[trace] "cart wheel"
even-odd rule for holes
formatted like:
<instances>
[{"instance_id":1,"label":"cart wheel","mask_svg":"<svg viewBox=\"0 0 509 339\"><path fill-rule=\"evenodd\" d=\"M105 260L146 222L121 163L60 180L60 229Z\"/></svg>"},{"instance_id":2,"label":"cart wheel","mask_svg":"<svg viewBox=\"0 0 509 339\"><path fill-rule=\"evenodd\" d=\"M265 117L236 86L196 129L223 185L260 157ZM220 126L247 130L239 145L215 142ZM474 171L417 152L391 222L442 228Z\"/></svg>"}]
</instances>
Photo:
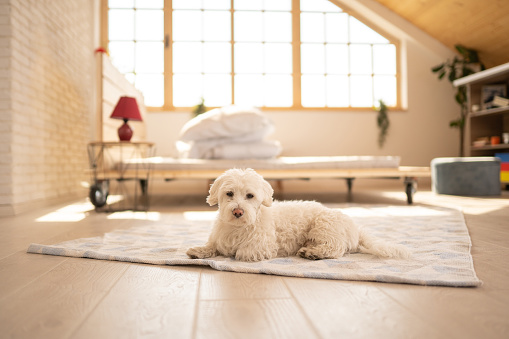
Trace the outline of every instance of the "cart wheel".
<instances>
[{"instance_id":1,"label":"cart wheel","mask_svg":"<svg viewBox=\"0 0 509 339\"><path fill-rule=\"evenodd\" d=\"M414 183L410 182L408 182L407 181L406 186L407 204L413 204L413 196L416 191Z\"/></svg>"},{"instance_id":2,"label":"cart wheel","mask_svg":"<svg viewBox=\"0 0 509 339\"><path fill-rule=\"evenodd\" d=\"M101 184L95 184L90 187L89 197L92 204L97 208L103 207L106 203L108 195L108 192L104 190L103 189Z\"/></svg>"}]
</instances>

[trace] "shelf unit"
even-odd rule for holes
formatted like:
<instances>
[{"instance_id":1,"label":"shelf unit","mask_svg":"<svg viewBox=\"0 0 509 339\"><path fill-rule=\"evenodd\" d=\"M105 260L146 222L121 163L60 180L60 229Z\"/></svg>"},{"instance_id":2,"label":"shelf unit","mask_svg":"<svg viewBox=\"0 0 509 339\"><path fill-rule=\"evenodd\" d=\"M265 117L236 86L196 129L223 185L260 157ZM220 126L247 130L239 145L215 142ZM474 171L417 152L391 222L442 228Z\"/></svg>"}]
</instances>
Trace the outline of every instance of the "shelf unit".
<instances>
[{"instance_id":1,"label":"shelf unit","mask_svg":"<svg viewBox=\"0 0 509 339\"><path fill-rule=\"evenodd\" d=\"M502 133L509 132L509 107L501 107L476 111L472 111L472 107L476 105L482 108L482 91L484 86L491 85L505 84L509 94L509 63L491 68L454 81L453 85L457 87L465 85L467 88L467 103L469 110L465 123L465 136L464 143L466 156L492 156L496 153L503 152L509 152L509 144L505 144L477 146L473 146L473 141L479 138L486 137L499 136L502 143Z\"/></svg>"}]
</instances>

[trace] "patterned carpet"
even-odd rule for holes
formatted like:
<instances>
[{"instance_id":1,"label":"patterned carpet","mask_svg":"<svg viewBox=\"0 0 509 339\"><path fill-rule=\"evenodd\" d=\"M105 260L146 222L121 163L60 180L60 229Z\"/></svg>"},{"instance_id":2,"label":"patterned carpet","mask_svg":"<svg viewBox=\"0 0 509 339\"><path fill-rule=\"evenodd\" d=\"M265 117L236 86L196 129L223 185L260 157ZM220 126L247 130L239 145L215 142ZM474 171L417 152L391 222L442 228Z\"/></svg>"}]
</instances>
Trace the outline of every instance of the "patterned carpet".
<instances>
[{"instance_id":1,"label":"patterned carpet","mask_svg":"<svg viewBox=\"0 0 509 339\"><path fill-rule=\"evenodd\" d=\"M78 239L53 245L31 244L27 252L43 254L162 265L207 265L217 270L250 273L258 273L309 278L368 281L430 285L468 287L479 286L482 282L476 277L470 252L471 242L462 213L458 210L434 207L414 206L351 205L341 209L377 237L407 246L412 253L412 257L406 260L382 259L370 255L357 253L347 254L343 258L312 261L297 257L285 257L253 263L240 262L228 257L218 257L207 259L189 259L185 253L188 248L206 243L211 226L211 221L190 221L185 223L166 225L147 221L147 225L126 230L117 230L100 237Z\"/></svg>"}]
</instances>

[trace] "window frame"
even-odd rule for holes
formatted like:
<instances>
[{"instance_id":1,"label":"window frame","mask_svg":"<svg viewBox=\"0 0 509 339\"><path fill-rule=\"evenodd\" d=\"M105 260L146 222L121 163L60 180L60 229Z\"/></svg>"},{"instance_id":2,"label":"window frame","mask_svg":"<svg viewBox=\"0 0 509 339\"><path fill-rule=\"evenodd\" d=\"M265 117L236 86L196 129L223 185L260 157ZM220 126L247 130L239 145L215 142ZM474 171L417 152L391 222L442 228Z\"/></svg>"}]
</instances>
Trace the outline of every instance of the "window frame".
<instances>
[{"instance_id":1,"label":"window frame","mask_svg":"<svg viewBox=\"0 0 509 339\"><path fill-rule=\"evenodd\" d=\"M301 81L302 77L301 68L300 13L300 0L291 0L292 46L292 69L293 87L292 91L293 97L292 105L287 107L272 107L266 106L260 107L265 111L363 111L372 110L374 107L306 107L302 106ZM163 73L164 83L164 105L160 107L147 106L147 111L151 112L186 111L194 107L183 106L173 106L173 88L172 77L173 71L172 48L173 44L172 31L172 0L164 0L163 14L164 20L164 69ZM328 0L336 5L345 13L353 17L388 40L388 44L394 45L396 58L396 104L388 107L393 110L403 110L402 105L402 81L401 76L402 72L401 59L400 41L356 12L351 10L339 1L333 0ZM107 50L109 41L108 36L108 0L101 0L101 37L100 35L101 46ZM230 43L232 47L231 50L231 58L232 62L230 75L232 80L232 103L235 104L234 89L234 35L233 23L235 11L233 5L234 0L231 0L230 17L232 25ZM206 106L210 109L215 107Z\"/></svg>"}]
</instances>

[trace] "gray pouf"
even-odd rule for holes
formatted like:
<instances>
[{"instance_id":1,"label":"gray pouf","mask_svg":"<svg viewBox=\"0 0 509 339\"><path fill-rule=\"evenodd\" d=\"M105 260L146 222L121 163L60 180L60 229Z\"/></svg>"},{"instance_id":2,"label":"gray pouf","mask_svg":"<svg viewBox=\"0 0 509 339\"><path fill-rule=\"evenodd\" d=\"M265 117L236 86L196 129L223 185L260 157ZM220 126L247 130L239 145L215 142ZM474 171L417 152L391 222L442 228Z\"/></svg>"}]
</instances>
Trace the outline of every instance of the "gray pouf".
<instances>
[{"instance_id":1,"label":"gray pouf","mask_svg":"<svg viewBox=\"0 0 509 339\"><path fill-rule=\"evenodd\" d=\"M459 157L457 158L436 158L431 161L432 181L432 187L434 192L440 194L477 196L501 195L500 169L500 159L495 157Z\"/></svg>"}]
</instances>

